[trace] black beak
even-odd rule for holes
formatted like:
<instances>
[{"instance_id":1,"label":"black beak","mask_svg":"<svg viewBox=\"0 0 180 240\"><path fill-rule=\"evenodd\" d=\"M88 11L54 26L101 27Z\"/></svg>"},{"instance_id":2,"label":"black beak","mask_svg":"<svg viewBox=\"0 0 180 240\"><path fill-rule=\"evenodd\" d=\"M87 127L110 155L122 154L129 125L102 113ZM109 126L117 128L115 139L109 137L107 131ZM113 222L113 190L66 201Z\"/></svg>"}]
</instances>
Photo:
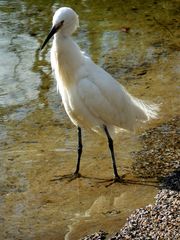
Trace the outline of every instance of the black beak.
<instances>
[{"instance_id":1,"label":"black beak","mask_svg":"<svg viewBox=\"0 0 180 240\"><path fill-rule=\"evenodd\" d=\"M41 51L52 37L62 26L64 21L63 20L60 24L53 26L47 37L44 42L40 48Z\"/></svg>"}]
</instances>

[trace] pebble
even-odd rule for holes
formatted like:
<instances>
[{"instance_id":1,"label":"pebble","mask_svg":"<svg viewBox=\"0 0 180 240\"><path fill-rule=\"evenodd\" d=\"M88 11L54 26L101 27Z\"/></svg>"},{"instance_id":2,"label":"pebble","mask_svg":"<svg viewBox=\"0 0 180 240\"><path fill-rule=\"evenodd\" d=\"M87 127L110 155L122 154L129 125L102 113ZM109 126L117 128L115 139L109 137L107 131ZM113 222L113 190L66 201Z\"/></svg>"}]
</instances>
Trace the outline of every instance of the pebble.
<instances>
[{"instance_id":1,"label":"pebble","mask_svg":"<svg viewBox=\"0 0 180 240\"><path fill-rule=\"evenodd\" d=\"M149 205L143 208L136 209L129 217L124 227L114 234L109 235L102 230L94 234L86 236L80 240L147 240L180 240L180 163L178 154L179 138L179 132L178 127L179 117L176 117L168 122L156 128L151 129L142 135L144 146L142 151L135 154L136 162L136 169L141 177L142 172L150 173L150 169L155 171L150 176L161 176L160 181L160 189L155 198L155 202L153 205ZM147 161L146 164L142 165L141 161L143 157L147 157ZM137 165L138 161L139 165Z\"/></svg>"},{"instance_id":2,"label":"pebble","mask_svg":"<svg viewBox=\"0 0 180 240\"><path fill-rule=\"evenodd\" d=\"M127 222L121 230L114 235L110 240L123 240L128 239L141 240L139 239L146 240L155 240L159 239L176 240L180 239L180 192L167 189L163 189L159 191L156 197L156 201L154 205L149 205L144 208L137 209L127 220ZM180 180L179 183L180 186Z\"/></svg>"},{"instance_id":3,"label":"pebble","mask_svg":"<svg viewBox=\"0 0 180 240\"><path fill-rule=\"evenodd\" d=\"M82 240L105 240L106 239L106 235L109 234L101 230L97 233L95 233L89 236L88 235L83 238Z\"/></svg>"},{"instance_id":4,"label":"pebble","mask_svg":"<svg viewBox=\"0 0 180 240\"><path fill-rule=\"evenodd\" d=\"M180 143L179 139L180 133L179 125L180 121L180 117L177 116L167 122L162 124L155 128L150 129L141 135L140 138L142 142L142 150L137 152L133 152L132 154L134 161L132 168L133 174L137 176L146 178L151 177L156 177L158 178L166 176L175 170L180 168L180 151L179 153Z\"/></svg>"},{"instance_id":5,"label":"pebble","mask_svg":"<svg viewBox=\"0 0 180 240\"><path fill-rule=\"evenodd\" d=\"M180 186L180 171L178 171L167 177L170 179L170 184L168 182L167 189L166 186L167 181L164 182L162 186L163 188L158 193L155 198L156 200L154 205L149 205L144 208L140 208L136 210L131 214L123 228L111 237L107 238L107 233L103 231L87 236L81 239L84 240L102 240L106 239L111 240L162 240L166 239L169 240L180 240L180 194L179 190ZM174 189L177 185L177 190L172 190L170 189L170 185Z\"/></svg>"}]
</instances>

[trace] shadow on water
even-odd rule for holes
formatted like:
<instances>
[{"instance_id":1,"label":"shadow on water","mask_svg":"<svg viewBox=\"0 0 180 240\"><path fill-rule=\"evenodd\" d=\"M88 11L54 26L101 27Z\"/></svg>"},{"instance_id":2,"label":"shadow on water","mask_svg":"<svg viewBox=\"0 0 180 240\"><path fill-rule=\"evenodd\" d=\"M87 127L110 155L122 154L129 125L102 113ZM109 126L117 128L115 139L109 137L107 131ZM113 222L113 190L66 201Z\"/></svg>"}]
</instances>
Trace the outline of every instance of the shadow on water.
<instances>
[{"instance_id":1,"label":"shadow on water","mask_svg":"<svg viewBox=\"0 0 180 240\"><path fill-rule=\"evenodd\" d=\"M125 174L121 177L123 178L123 182L122 183L114 182L114 179L108 179L96 177L91 177L80 175L80 177L78 178L92 180L97 182L97 184L107 183L106 187L110 187L113 184L117 184L115 185L122 184L127 185L131 184L136 185L141 185L148 186L159 187L158 181L157 180L147 179L127 179ZM63 181L70 182L75 180L73 174L67 174L69 175L54 176L54 178L49 181Z\"/></svg>"},{"instance_id":2,"label":"shadow on water","mask_svg":"<svg viewBox=\"0 0 180 240\"><path fill-rule=\"evenodd\" d=\"M60 1L26 0L22 1L0 1L0 17L2 24L0 31L0 69L0 166L0 226L2 239L40 239L78 239L90 232L105 229L109 232L114 232L124 224L127 217L135 209L153 202L159 182L159 176L163 178L165 188L173 186L170 173L176 171L173 176L179 177L177 156L178 117L177 119L179 98L177 85L179 77L179 10L177 1L121 1L89 1ZM112 176L111 162L106 143L103 139L83 130L84 149L81 168L82 178L69 182L68 179L63 179L63 175L71 173L75 167L76 149L76 132L65 113L58 95L49 60L50 43L44 51L40 53L38 49L50 29L53 12L60 6L69 6L73 8L79 13L80 21L80 27L74 37L78 44L99 64L109 72L133 94L138 97L161 104L161 110L159 119L138 129L136 134L122 133L115 141L118 169L121 175L125 175L125 184L113 184L106 188Z\"/></svg>"}]
</instances>

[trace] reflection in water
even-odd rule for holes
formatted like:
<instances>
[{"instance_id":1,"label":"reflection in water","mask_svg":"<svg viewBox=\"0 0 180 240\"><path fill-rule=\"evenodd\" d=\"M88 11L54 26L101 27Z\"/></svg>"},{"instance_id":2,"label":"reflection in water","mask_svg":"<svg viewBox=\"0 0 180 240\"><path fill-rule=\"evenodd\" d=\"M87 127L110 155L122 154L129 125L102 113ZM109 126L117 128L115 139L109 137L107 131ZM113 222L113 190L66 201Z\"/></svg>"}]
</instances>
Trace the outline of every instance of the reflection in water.
<instances>
[{"instance_id":1,"label":"reflection in water","mask_svg":"<svg viewBox=\"0 0 180 240\"><path fill-rule=\"evenodd\" d=\"M112 174L110 156L105 142L100 138L84 131L83 136L85 145L82 161L82 173L85 177L76 181L68 182L64 180L60 181L51 181L63 175L71 173L74 169L76 158L76 131L68 119L61 104L61 100L56 91L56 84L52 76L49 60L49 48L40 53L38 49L51 27L51 19L54 11L61 6L71 6L80 16L80 28L74 36L75 40L91 57L125 85L131 93L138 97L163 103L159 122L163 121L178 113L178 100L177 85L179 77L179 51L178 35L179 25L178 18L179 14L176 1L125 1L89 1L73 1L26 0L22 1L0 1L0 17L1 21L0 38L0 133L0 166L0 217L0 223L4 230L2 239L27 239L27 235L30 239L64 239L64 235L70 239L77 239L90 232L101 229L111 232L120 228L131 211L137 207L141 207L153 201L153 197L156 191L153 181L148 180L144 183L142 179L135 179L131 167L132 160L129 153L140 148L136 137L123 132L116 141L116 150L119 170L126 174L127 185L114 185L107 187L107 181ZM155 122L149 126L155 126ZM126 33L125 29L129 29Z\"/></svg>"},{"instance_id":2,"label":"reflection in water","mask_svg":"<svg viewBox=\"0 0 180 240\"><path fill-rule=\"evenodd\" d=\"M37 47L37 41L33 38L24 33L21 28L24 23L18 18L18 12L16 16L13 9L9 8L7 13L1 12L0 13L4 21L2 27L0 31L1 40L1 58L0 63L1 67L0 76L1 80L0 85L1 89L0 98L0 107L15 106L21 104L25 104L32 100L37 98L38 92L39 79L37 77L31 70L32 60L34 57L34 51ZM19 7L17 10L19 11Z\"/></svg>"}]
</instances>

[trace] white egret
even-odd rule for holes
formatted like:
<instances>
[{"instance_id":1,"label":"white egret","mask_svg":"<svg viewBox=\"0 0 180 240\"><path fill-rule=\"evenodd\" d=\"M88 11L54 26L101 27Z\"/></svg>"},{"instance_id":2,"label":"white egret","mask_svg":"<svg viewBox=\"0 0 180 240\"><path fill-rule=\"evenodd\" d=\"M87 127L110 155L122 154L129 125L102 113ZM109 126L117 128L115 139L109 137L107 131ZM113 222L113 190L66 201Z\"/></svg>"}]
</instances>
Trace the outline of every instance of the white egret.
<instances>
[{"instance_id":1,"label":"white egret","mask_svg":"<svg viewBox=\"0 0 180 240\"><path fill-rule=\"evenodd\" d=\"M78 15L71 8L63 7L56 11L53 17L53 25L49 34L41 47L41 51L54 34L54 37L51 52L51 61L52 67L55 72L55 76L57 81L57 88L61 95L66 112L71 120L78 127L78 150L77 165L74 174L75 177L79 177L80 161L83 147L82 143L81 128L91 129L92 130L99 133L103 133L107 138L111 154L114 172L114 180L120 182L122 181L122 177L120 177L117 170L113 144L113 137L120 129L133 130L137 122L144 121L157 117L157 107L154 105L149 105L138 99L130 95L121 84L116 81L113 77L100 67L95 64L91 59L82 52L77 44L73 40L71 36L79 25Z\"/></svg>"}]
</instances>

